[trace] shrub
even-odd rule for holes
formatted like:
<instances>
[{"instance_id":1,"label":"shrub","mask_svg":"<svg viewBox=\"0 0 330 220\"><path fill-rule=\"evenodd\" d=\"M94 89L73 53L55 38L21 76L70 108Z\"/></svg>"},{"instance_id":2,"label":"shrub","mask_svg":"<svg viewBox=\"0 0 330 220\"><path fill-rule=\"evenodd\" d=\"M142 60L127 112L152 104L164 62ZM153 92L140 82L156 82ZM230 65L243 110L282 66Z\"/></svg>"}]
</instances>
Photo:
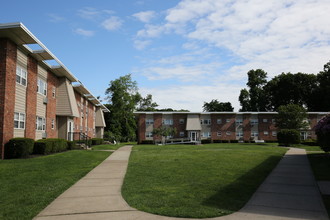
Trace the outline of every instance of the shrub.
<instances>
[{"instance_id":1,"label":"shrub","mask_svg":"<svg viewBox=\"0 0 330 220\"><path fill-rule=\"evenodd\" d=\"M210 144L211 142L211 140L209 139L203 139L202 141L201 139L201 144Z\"/></svg>"},{"instance_id":2,"label":"shrub","mask_svg":"<svg viewBox=\"0 0 330 220\"><path fill-rule=\"evenodd\" d=\"M212 141L214 142L212 143L222 143L222 140L216 139Z\"/></svg>"},{"instance_id":3,"label":"shrub","mask_svg":"<svg viewBox=\"0 0 330 220\"><path fill-rule=\"evenodd\" d=\"M34 140L29 138L14 138L5 144L5 157L6 159L15 158L25 158L27 157L33 152Z\"/></svg>"},{"instance_id":4,"label":"shrub","mask_svg":"<svg viewBox=\"0 0 330 220\"><path fill-rule=\"evenodd\" d=\"M222 140L222 143L229 143L229 140Z\"/></svg>"},{"instance_id":5,"label":"shrub","mask_svg":"<svg viewBox=\"0 0 330 220\"><path fill-rule=\"evenodd\" d=\"M46 155L47 154L65 151L67 148L67 141L63 139L51 138L49 139L41 139L35 142L34 147L33 153L36 154L42 154Z\"/></svg>"},{"instance_id":6,"label":"shrub","mask_svg":"<svg viewBox=\"0 0 330 220\"><path fill-rule=\"evenodd\" d=\"M142 140L140 144L154 144L154 141L152 140L143 140L143 142Z\"/></svg>"},{"instance_id":7,"label":"shrub","mask_svg":"<svg viewBox=\"0 0 330 220\"><path fill-rule=\"evenodd\" d=\"M81 149L80 145L78 145L76 141L67 141L67 150Z\"/></svg>"},{"instance_id":8,"label":"shrub","mask_svg":"<svg viewBox=\"0 0 330 220\"><path fill-rule=\"evenodd\" d=\"M316 140L310 139L306 139L308 140L303 140L305 141L301 142L301 144L309 146L319 146L319 145Z\"/></svg>"},{"instance_id":9,"label":"shrub","mask_svg":"<svg viewBox=\"0 0 330 220\"><path fill-rule=\"evenodd\" d=\"M103 144L104 140L101 138L93 138L91 139L92 141L92 145L99 145Z\"/></svg>"},{"instance_id":10,"label":"shrub","mask_svg":"<svg viewBox=\"0 0 330 220\"><path fill-rule=\"evenodd\" d=\"M325 152L329 152L330 150L330 115L326 115L328 116L323 117L318 123L315 128L315 134L316 132L318 142L320 146Z\"/></svg>"},{"instance_id":11,"label":"shrub","mask_svg":"<svg viewBox=\"0 0 330 220\"><path fill-rule=\"evenodd\" d=\"M282 129L277 133L277 137L278 139L279 145L284 146L289 146L293 144L299 144L300 142L300 134L297 130L293 129Z\"/></svg>"},{"instance_id":12,"label":"shrub","mask_svg":"<svg viewBox=\"0 0 330 220\"><path fill-rule=\"evenodd\" d=\"M239 140L230 140L230 143L238 143Z\"/></svg>"}]
</instances>

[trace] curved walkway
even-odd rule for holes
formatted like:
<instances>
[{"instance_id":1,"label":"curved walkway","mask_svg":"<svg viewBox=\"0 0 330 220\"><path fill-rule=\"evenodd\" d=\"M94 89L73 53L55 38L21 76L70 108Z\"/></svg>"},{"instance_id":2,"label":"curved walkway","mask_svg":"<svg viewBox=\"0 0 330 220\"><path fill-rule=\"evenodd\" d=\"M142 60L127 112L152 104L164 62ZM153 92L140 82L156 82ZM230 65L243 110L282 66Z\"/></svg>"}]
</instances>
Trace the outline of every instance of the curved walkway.
<instances>
[{"instance_id":1,"label":"curved walkway","mask_svg":"<svg viewBox=\"0 0 330 220\"><path fill-rule=\"evenodd\" d=\"M128 205L121 195L121 187L125 175L132 146L125 146L120 148L112 154L103 162L56 199L33 219L37 220L68 219L72 220L77 219L110 220L108 219L121 220L166 220L183 219L155 215L136 210ZM262 220L293 219L328 219L327 213L324 207L320 193L313 176L305 150L301 149L291 148L276 167L257 190L247 204L239 211L227 216L212 218L214 220L236 220L240 219L253 220L258 219Z\"/></svg>"}]
</instances>

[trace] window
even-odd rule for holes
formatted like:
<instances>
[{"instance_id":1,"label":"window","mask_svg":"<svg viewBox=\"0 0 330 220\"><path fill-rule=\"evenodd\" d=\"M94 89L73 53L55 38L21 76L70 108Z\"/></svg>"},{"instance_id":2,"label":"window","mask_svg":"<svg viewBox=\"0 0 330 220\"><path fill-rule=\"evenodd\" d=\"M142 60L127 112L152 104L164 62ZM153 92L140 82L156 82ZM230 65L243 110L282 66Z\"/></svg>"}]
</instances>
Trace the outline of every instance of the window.
<instances>
[{"instance_id":1,"label":"window","mask_svg":"<svg viewBox=\"0 0 330 220\"><path fill-rule=\"evenodd\" d=\"M40 79L38 79L37 90L38 93L43 95L47 95L47 84L44 80Z\"/></svg>"},{"instance_id":2,"label":"window","mask_svg":"<svg viewBox=\"0 0 330 220\"><path fill-rule=\"evenodd\" d=\"M232 132L228 131L226 133L227 136L231 135L231 133Z\"/></svg>"},{"instance_id":3,"label":"window","mask_svg":"<svg viewBox=\"0 0 330 220\"><path fill-rule=\"evenodd\" d=\"M251 137L258 137L258 132L251 132Z\"/></svg>"},{"instance_id":4,"label":"window","mask_svg":"<svg viewBox=\"0 0 330 220\"><path fill-rule=\"evenodd\" d=\"M257 125L258 123L258 119L251 119L251 125Z\"/></svg>"},{"instance_id":5,"label":"window","mask_svg":"<svg viewBox=\"0 0 330 220\"><path fill-rule=\"evenodd\" d=\"M237 133L236 131L236 136L239 137L243 137L243 132L242 131L238 131Z\"/></svg>"},{"instance_id":6,"label":"window","mask_svg":"<svg viewBox=\"0 0 330 220\"><path fill-rule=\"evenodd\" d=\"M276 137L277 136L277 132L275 131L273 131L272 134L273 137Z\"/></svg>"},{"instance_id":7,"label":"window","mask_svg":"<svg viewBox=\"0 0 330 220\"><path fill-rule=\"evenodd\" d=\"M46 122L45 118L37 116L36 119L36 130L45 131L46 126Z\"/></svg>"},{"instance_id":8,"label":"window","mask_svg":"<svg viewBox=\"0 0 330 220\"><path fill-rule=\"evenodd\" d=\"M173 120L171 119L163 119L163 124L166 125L173 125Z\"/></svg>"},{"instance_id":9,"label":"window","mask_svg":"<svg viewBox=\"0 0 330 220\"><path fill-rule=\"evenodd\" d=\"M27 80L27 71L21 67L19 66L17 66L16 71L16 82L24 86L26 86Z\"/></svg>"},{"instance_id":10,"label":"window","mask_svg":"<svg viewBox=\"0 0 330 220\"><path fill-rule=\"evenodd\" d=\"M51 128L54 129L55 127L55 121L56 120L52 119L51 124Z\"/></svg>"},{"instance_id":11,"label":"window","mask_svg":"<svg viewBox=\"0 0 330 220\"><path fill-rule=\"evenodd\" d=\"M148 138L149 137L153 137L153 136L152 132L146 132L146 137Z\"/></svg>"},{"instance_id":12,"label":"window","mask_svg":"<svg viewBox=\"0 0 330 220\"><path fill-rule=\"evenodd\" d=\"M263 122L266 123L268 122L268 119L263 119Z\"/></svg>"},{"instance_id":13,"label":"window","mask_svg":"<svg viewBox=\"0 0 330 220\"><path fill-rule=\"evenodd\" d=\"M231 120L230 119L226 119L226 123L229 123Z\"/></svg>"},{"instance_id":14,"label":"window","mask_svg":"<svg viewBox=\"0 0 330 220\"><path fill-rule=\"evenodd\" d=\"M150 125L154 124L154 123L153 119L146 119L146 125Z\"/></svg>"},{"instance_id":15,"label":"window","mask_svg":"<svg viewBox=\"0 0 330 220\"><path fill-rule=\"evenodd\" d=\"M180 119L179 122L179 124L184 124L185 120L184 119Z\"/></svg>"},{"instance_id":16,"label":"window","mask_svg":"<svg viewBox=\"0 0 330 220\"><path fill-rule=\"evenodd\" d=\"M210 125L211 123L211 119L202 119L201 122L202 125Z\"/></svg>"},{"instance_id":17,"label":"window","mask_svg":"<svg viewBox=\"0 0 330 220\"><path fill-rule=\"evenodd\" d=\"M222 136L222 135L221 131L218 131L217 134L218 138L220 136Z\"/></svg>"},{"instance_id":18,"label":"window","mask_svg":"<svg viewBox=\"0 0 330 220\"><path fill-rule=\"evenodd\" d=\"M265 134L263 135L268 135L270 133L267 131L262 132Z\"/></svg>"},{"instance_id":19,"label":"window","mask_svg":"<svg viewBox=\"0 0 330 220\"><path fill-rule=\"evenodd\" d=\"M179 133L180 137L184 137L185 133L183 132L181 132Z\"/></svg>"},{"instance_id":20,"label":"window","mask_svg":"<svg viewBox=\"0 0 330 220\"><path fill-rule=\"evenodd\" d=\"M221 124L222 123L222 119L217 119L217 124Z\"/></svg>"},{"instance_id":21,"label":"window","mask_svg":"<svg viewBox=\"0 0 330 220\"><path fill-rule=\"evenodd\" d=\"M236 125L242 125L243 124L243 120L241 119L236 119L235 123L236 121Z\"/></svg>"},{"instance_id":22,"label":"window","mask_svg":"<svg viewBox=\"0 0 330 220\"><path fill-rule=\"evenodd\" d=\"M274 119L272 119L272 123L275 124L276 122L276 120Z\"/></svg>"},{"instance_id":23,"label":"window","mask_svg":"<svg viewBox=\"0 0 330 220\"><path fill-rule=\"evenodd\" d=\"M56 98L56 87L53 87L52 92L53 99L54 98Z\"/></svg>"},{"instance_id":24,"label":"window","mask_svg":"<svg viewBox=\"0 0 330 220\"><path fill-rule=\"evenodd\" d=\"M206 137L211 137L211 133L209 132L204 132L200 134L202 135L202 137L208 138Z\"/></svg>"},{"instance_id":25,"label":"window","mask_svg":"<svg viewBox=\"0 0 330 220\"><path fill-rule=\"evenodd\" d=\"M14 115L14 128L19 129L24 129L25 127L25 114L23 113L19 113L15 112Z\"/></svg>"}]
</instances>

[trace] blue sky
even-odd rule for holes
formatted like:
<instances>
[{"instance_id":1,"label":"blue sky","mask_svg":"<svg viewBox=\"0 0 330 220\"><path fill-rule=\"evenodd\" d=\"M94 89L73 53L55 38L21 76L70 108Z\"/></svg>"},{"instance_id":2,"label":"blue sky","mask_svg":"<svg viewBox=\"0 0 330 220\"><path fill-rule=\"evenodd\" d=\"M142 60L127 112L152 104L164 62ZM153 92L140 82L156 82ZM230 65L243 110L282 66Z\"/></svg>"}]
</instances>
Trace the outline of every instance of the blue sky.
<instances>
[{"instance_id":1,"label":"blue sky","mask_svg":"<svg viewBox=\"0 0 330 220\"><path fill-rule=\"evenodd\" d=\"M222 102L231 102L237 112L239 109L238 97L241 88L246 87L247 77L246 73L251 69L263 68L270 78L283 72L295 72L317 73L323 69L323 65L330 60L330 0L244 0L181 0L117 0L43 1L37 0L25 1L11 0L3 3L0 9L0 23L21 22L81 81L96 96L104 97L104 93L110 81L129 73L138 82L139 92L143 95L152 94L155 101L163 108L186 109L193 111L202 111L203 102L217 99Z\"/></svg>"}]
</instances>

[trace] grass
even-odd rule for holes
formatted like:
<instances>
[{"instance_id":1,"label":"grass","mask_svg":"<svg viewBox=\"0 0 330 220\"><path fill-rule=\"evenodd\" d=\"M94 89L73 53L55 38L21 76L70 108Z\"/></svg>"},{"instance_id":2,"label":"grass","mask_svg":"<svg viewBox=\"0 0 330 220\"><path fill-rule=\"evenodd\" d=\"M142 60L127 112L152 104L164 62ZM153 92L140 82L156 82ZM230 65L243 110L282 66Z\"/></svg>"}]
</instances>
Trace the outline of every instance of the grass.
<instances>
[{"instance_id":1,"label":"grass","mask_svg":"<svg viewBox=\"0 0 330 220\"><path fill-rule=\"evenodd\" d=\"M327 153L309 153L308 156L314 175L317 181L330 181L330 171L329 173L330 167L330 155ZM329 217L330 215L330 195L322 195L324 204L327 210Z\"/></svg>"},{"instance_id":2,"label":"grass","mask_svg":"<svg viewBox=\"0 0 330 220\"><path fill-rule=\"evenodd\" d=\"M78 151L76 150L46 156L29 159L24 159L6 160L0 161L0 219L31 219L35 216L42 210L52 201L68 188L85 175L111 154L111 152Z\"/></svg>"},{"instance_id":3,"label":"grass","mask_svg":"<svg viewBox=\"0 0 330 220\"><path fill-rule=\"evenodd\" d=\"M115 145L111 144L96 145L92 146L92 150L116 150L121 147L127 145L134 145L137 143L135 142L123 142L125 143L120 143Z\"/></svg>"},{"instance_id":4,"label":"grass","mask_svg":"<svg viewBox=\"0 0 330 220\"><path fill-rule=\"evenodd\" d=\"M210 144L202 146L181 145L161 146L139 145L134 147L131 155L127 173L124 182L122 189L123 196L130 205L140 210L160 215L180 217L205 218L226 215L234 212L242 208L270 172L282 157L287 149L279 147L270 147L278 144L269 145L241 144Z\"/></svg>"},{"instance_id":5,"label":"grass","mask_svg":"<svg viewBox=\"0 0 330 220\"><path fill-rule=\"evenodd\" d=\"M318 146L309 146L300 144L298 145L291 146L294 147L304 149L307 151L319 151L323 152L323 150Z\"/></svg>"}]
</instances>

